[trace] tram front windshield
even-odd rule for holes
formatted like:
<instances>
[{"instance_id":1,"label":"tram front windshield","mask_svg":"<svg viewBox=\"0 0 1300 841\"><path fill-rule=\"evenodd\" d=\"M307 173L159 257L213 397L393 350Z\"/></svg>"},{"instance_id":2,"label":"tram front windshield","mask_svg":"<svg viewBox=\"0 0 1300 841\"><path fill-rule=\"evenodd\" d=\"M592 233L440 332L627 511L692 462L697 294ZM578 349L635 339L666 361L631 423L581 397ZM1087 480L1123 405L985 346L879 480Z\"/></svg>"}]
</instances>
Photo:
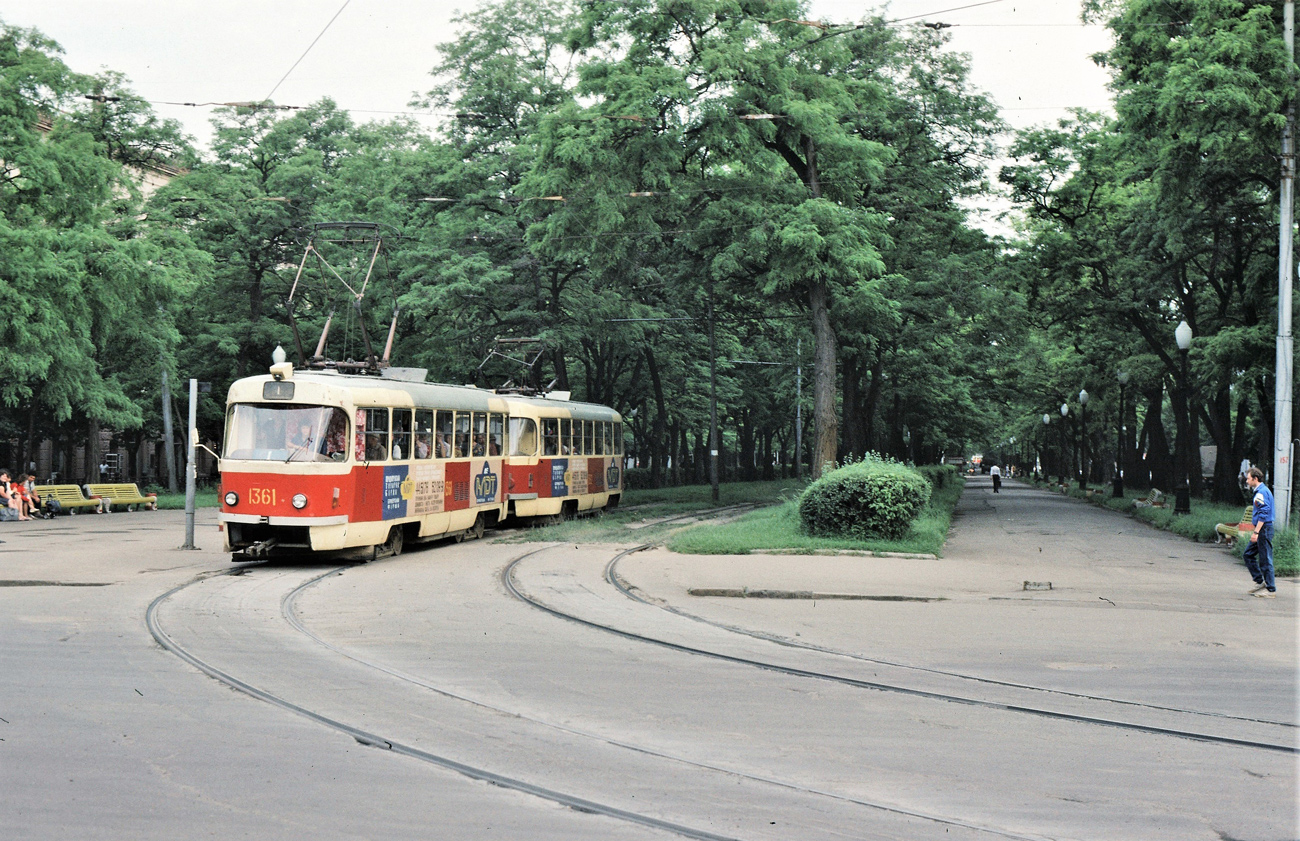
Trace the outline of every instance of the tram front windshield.
<instances>
[{"instance_id":1,"label":"tram front windshield","mask_svg":"<svg viewBox=\"0 0 1300 841\"><path fill-rule=\"evenodd\" d=\"M348 421L346 413L341 408L290 404L236 404L229 409L224 459L294 462L341 461L347 459Z\"/></svg>"}]
</instances>

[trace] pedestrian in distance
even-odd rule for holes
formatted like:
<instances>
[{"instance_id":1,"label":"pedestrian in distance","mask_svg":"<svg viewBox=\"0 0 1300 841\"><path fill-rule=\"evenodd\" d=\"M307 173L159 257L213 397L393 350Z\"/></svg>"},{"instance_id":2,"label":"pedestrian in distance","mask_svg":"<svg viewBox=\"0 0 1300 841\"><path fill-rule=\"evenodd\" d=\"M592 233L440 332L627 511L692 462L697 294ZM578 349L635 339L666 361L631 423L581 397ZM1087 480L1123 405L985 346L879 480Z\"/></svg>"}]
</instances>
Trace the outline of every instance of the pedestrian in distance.
<instances>
[{"instance_id":1,"label":"pedestrian in distance","mask_svg":"<svg viewBox=\"0 0 1300 841\"><path fill-rule=\"evenodd\" d=\"M992 478L993 486L993 491L995 494L1000 492L1001 482L1001 472L998 465L994 464L989 471Z\"/></svg>"},{"instance_id":2,"label":"pedestrian in distance","mask_svg":"<svg viewBox=\"0 0 1300 841\"><path fill-rule=\"evenodd\" d=\"M1268 487L1263 484L1264 475L1258 467L1251 467L1247 473L1247 484L1252 494L1252 529L1249 545L1244 549L1243 559L1255 583L1249 593L1259 598L1274 598L1276 592L1272 551L1274 532L1274 498Z\"/></svg>"}]
</instances>

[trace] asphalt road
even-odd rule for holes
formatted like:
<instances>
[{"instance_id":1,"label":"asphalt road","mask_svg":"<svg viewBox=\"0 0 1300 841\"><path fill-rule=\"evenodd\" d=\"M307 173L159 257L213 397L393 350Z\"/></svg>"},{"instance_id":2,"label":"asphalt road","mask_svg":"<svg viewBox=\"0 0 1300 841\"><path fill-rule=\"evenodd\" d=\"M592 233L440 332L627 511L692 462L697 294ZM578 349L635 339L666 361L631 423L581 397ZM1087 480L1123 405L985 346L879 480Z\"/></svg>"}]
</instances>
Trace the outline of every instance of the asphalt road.
<instances>
[{"instance_id":1,"label":"asphalt road","mask_svg":"<svg viewBox=\"0 0 1300 841\"><path fill-rule=\"evenodd\" d=\"M209 513L200 520L200 551L183 551L180 512L141 512L6 524L0 530L0 831L6 839L299 838L1172 839L1297 839L1296 581L1282 580L1276 601L1248 597L1249 577L1231 554L1163 534L1127 518L1009 482L997 496L980 477L969 485L942 560L785 556L698 557L612 546L472 542L431 546L363 566L270 563L232 574ZM699 597L691 591L784 594L792 598Z\"/></svg>"}]
</instances>

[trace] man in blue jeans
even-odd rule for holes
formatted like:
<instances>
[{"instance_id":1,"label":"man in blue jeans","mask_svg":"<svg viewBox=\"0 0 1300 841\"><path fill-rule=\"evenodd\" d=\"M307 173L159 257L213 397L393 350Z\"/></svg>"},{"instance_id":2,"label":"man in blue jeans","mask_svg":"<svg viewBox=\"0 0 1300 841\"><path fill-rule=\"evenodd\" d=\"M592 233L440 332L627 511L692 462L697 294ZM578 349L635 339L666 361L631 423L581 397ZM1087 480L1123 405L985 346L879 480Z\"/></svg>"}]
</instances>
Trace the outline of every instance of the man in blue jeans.
<instances>
[{"instance_id":1,"label":"man in blue jeans","mask_svg":"<svg viewBox=\"0 0 1300 841\"><path fill-rule=\"evenodd\" d=\"M1276 593L1272 552L1274 509L1274 498L1268 487L1263 484L1263 472L1257 467L1251 467L1248 472L1246 482L1253 496L1252 509L1252 531L1249 544L1244 551L1243 558L1256 586L1248 593L1261 598L1274 598Z\"/></svg>"}]
</instances>

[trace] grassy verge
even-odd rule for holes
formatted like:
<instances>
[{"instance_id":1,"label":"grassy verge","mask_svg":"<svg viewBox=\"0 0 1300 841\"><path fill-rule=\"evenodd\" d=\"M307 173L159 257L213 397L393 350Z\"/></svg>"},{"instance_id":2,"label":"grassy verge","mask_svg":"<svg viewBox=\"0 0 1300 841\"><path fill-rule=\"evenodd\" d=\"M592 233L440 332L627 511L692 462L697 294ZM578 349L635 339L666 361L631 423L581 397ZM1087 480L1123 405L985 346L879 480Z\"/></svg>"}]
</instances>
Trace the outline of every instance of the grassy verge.
<instances>
[{"instance_id":1,"label":"grassy verge","mask_svg":"<svg viewBox=\"0 0 1300 841\"><path fill-rule=\"evenodd\" d=\"M553 525L536 525L502 539L511 542L551 541L581 543L662 543L673 551L691 554L741 554L753 551L776 550L810 553L819 551L847 549L864 551L939 554L945 541L956 501L960 496L964 481L949 481L946 487L936 489L930 502L906 537L898 540L859 541L811 537L801 532L795 505L803 484L790 480L780 482L732 483L720 485L720 502L714 505L708 485L626 492L621 508L606 515L585 517ZM680 520L656 521L696 513L705 516L716 508L745 504L765 505L761 510L745 513L730 522Z\"/></svg>"},{"instance_id":2,"label":"grassy verge","mask_svg":"<svg viewBox=\"0 0 1300 841\"><path fill-rule=\"evenodd\" d=\"M741 554L773 550L813 553L818 551L847 549L875 552L892 552L939 555L947 536L953 510L964 486L964 481L949 481L944 487L935 489L930 502L920 515L907 535L897 540L855 540L815 537L802 533L797 511L797 500L791 499L778 506L750 513L732 522L686 529L671 536L666 545L673 551L690 554Z\"/></svg>"},{"instance_id":3,"label":"grassy verge","mask_svg":"<svg viewBox=\"0 0 1300 841\"><path fill-rule=\"evenodd\" d=\"M1168 531L1198 542L1213 543L1216 538L1216 526L1220 523L1238 523L1245 505L1216 503L1192 498L1190 514L1178 515L1173 512L1173 495L1167 495L1165 507L1136 508L1133 501L1147 497L1145 492L1128 493L1124 498L1113 498L1109 488L1102 489L1090 495L1073 487L1068 490L1069 496L1130 515L1160 529ZM1300 576L1300 543L1296 526L1276 534L1274 545L1274 565L1277 576ZM1244 541L1237 541L1234 551L1239 558L1245 546ZM1039 487L1056 488L1040 482Z\"/></svg>"},{"instance_id":4,"label":"grassy verge","mask_svg":"<svg viewBox=\"0 0 1300 841\"><path fill-rule=\"evenodd\" d=\"M159 510L184 510L186 497L184 492L173 494L161 491L155 491L157 495L157 506ZM200 489L196 491L195 503L197 508L215 508L219 506L217 489Z\"/></svg>"}]
</instances>

